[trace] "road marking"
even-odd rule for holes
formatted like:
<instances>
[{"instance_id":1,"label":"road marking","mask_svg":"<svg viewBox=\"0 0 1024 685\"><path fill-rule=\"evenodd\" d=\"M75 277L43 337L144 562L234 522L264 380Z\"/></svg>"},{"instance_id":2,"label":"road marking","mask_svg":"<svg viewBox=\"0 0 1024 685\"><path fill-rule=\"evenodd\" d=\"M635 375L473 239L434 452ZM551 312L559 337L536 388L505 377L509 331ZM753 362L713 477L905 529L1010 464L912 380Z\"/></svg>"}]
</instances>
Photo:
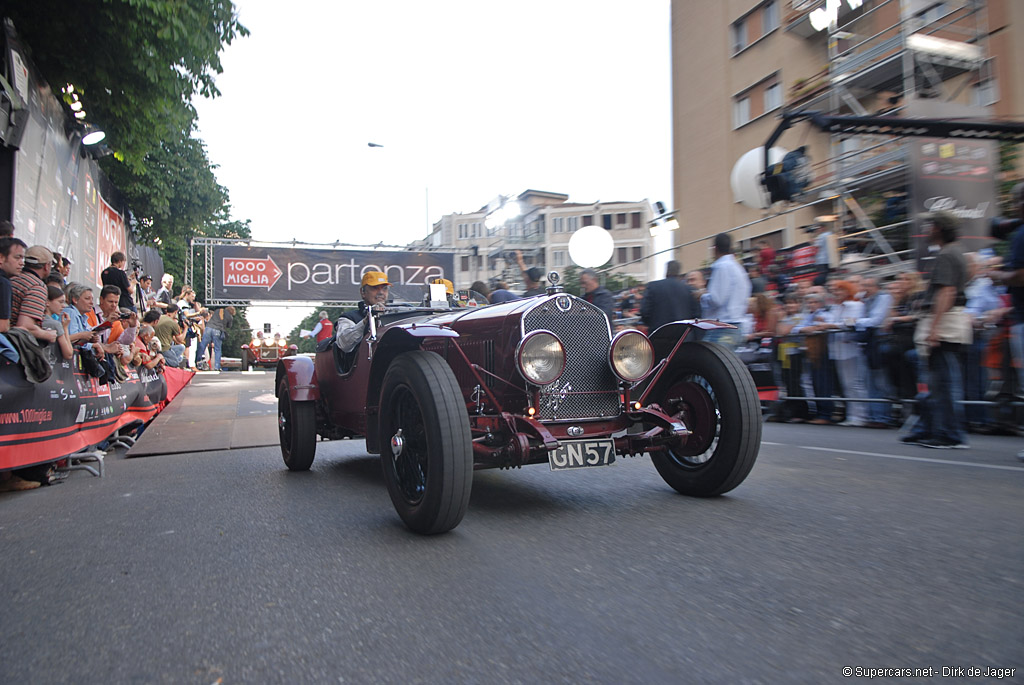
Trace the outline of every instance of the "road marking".
<instances>
[{"instance_id":1,"label":"road marking","mask_svg":"<svg viewBox=\"0 0 1024 685\"><path fill-rule=\"evenodd\" d=\"M910 461L962 466L1000 470L1006 470L1018 472L1024 472L1024 468L1020 467L984 464L958 461L900 455L856 451L822 447L808 446L762 441L762 445L786 447L792 447L809 450L885 458Z\"/></svg>"}]
</instances>

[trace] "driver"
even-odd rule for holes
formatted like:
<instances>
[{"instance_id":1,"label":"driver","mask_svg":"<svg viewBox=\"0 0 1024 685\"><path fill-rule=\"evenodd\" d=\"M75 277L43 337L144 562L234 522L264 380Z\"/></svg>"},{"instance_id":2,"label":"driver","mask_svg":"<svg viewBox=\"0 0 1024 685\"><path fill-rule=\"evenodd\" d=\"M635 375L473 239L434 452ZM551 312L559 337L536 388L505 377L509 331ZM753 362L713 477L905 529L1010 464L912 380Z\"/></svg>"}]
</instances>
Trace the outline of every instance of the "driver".
<instances>
[{"instance_id":1,"label":"driver","mask_svg":"<svg viewBox=\"0 0 1024 685\"><path fill-rule=\"evenodd\" d=\"M378 271L367 271L362 278L360 288L362 300L358 308L344 312L339 319L336 326L336 343L343 352L348 353L356 349L368 329L368 318L370 314L370 309L380 310L384 308L388 298L390 284L385 273Z\"/></svg>"}]
</instances>

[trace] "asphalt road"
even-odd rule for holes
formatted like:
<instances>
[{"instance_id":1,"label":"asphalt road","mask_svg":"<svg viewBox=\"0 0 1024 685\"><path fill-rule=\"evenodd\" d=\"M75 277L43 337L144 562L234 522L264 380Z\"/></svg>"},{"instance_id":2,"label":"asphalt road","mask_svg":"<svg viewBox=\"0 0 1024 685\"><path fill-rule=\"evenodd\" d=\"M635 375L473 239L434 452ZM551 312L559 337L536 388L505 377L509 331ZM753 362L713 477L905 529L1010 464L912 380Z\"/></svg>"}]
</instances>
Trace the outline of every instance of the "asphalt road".
<instances>
[{"instance_id":1,"label":"asphalt road","mask_svg":"<svg viewBox=\"0 0 1024 685\"><path fill-rule=\"evenodd\" d=\"M543 467L476 473L469 514L452 533L426 538L407 533L391 507L376 459L366 455L361 442L322 443L311 473L288 474L275 447L109 460L103 480L78 472L59 486L0 496L0 575L2 581L0 683L533 683L850 682L842 668L907 668L1016 668L1011 680L1024 681L1024 466L1014 458L1020 440L976 436L971 451L935 451L897 444L894 431L768 424L759 462L745 483L727 496L705 501L678 496L662 482L647 458L622 460L613 467L554 473Z\"/></svg>"}]
</instances>

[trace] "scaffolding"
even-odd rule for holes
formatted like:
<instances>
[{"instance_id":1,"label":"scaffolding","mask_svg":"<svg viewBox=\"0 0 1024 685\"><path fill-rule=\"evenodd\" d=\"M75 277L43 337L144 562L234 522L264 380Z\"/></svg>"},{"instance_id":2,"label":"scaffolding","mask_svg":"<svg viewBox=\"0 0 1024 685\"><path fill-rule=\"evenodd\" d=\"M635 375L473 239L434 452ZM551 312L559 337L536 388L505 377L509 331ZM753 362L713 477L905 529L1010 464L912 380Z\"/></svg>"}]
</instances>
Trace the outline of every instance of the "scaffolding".
<instances>
[{"instance_id":1,"label":"scaffolding","mask_svg":"<svg viewBox=\"0 0 1024 685\"><path fill-rule=\"evenodd\" d=\"M986 117L994 77L987 51L986 0L870 0L854 10L845 2L833 23L827 28L827 66L822 71L792 84L786 109L816 110L831 116L876 117L913 117L945 107L973 113L974 120ZM831 213L840 217L839 233L846 246L844 263L866 265L882 273L909 269L915 257L910 202L913 192L911 143L907 137L847 130L828 133L828 159L815 164L815 184L802 195L802 203L817 198L831 202ZM785 29L808 40L817 34L809 14L825 3L805 0L788 0Z\"/></svg>"}]
</instances>

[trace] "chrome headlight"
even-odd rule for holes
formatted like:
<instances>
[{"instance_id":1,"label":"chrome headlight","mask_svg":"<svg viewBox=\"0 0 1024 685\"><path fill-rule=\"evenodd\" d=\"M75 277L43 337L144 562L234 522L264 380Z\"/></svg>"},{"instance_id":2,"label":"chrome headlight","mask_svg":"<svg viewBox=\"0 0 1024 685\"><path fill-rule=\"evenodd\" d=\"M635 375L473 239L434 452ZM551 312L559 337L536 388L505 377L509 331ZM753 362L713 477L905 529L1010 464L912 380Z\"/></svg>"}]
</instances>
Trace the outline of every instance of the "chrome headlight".
<instances>
[{"instance_id":1,"label":"chrome headlight","mask_svg":"<svg viewBox=\"0 0 1024 685\"><path fill-rule=\"evenodd\" d=\"M551 331L537 330L527 334L519 344L516 353L517 362L521 373L529 382L539 385L546 385L554 382L561 376L565 367L565 351L562 343Z\"/></svg>"},{"instance_id":2,"label":"chrome headlight","mask_svg":"<svg viewBox=\"0 0 1024 685\"><path fill-rule=\"evenodd\" d=\"M264 339L264 346L270 347L274 344L273 343L270 339Z\"/></svg>"},{"instance_id":3,"label":"chrome headlight","mask_svg":"<svg viewBox=\"0 0 1024 685\"><path fill-rule=\"evenodd\" d=\"M611 342L609 359L612 370L621 379L630 382L636 382L647 376L653 367L654 359L654 353L653 348L648 338L637 330L626 330L617 334Z\"/></svg>"},{"instance_id":4,"label":"chrome headlight","mask_svg":"<svg viewBox=\"0 0 1024 685\"><path fill-rule=\"evenodd\" d=\"M250 347L253 348L258 348L259 346L259 340L255 338L250 341Z\"/></svg>"}]
</instances>

